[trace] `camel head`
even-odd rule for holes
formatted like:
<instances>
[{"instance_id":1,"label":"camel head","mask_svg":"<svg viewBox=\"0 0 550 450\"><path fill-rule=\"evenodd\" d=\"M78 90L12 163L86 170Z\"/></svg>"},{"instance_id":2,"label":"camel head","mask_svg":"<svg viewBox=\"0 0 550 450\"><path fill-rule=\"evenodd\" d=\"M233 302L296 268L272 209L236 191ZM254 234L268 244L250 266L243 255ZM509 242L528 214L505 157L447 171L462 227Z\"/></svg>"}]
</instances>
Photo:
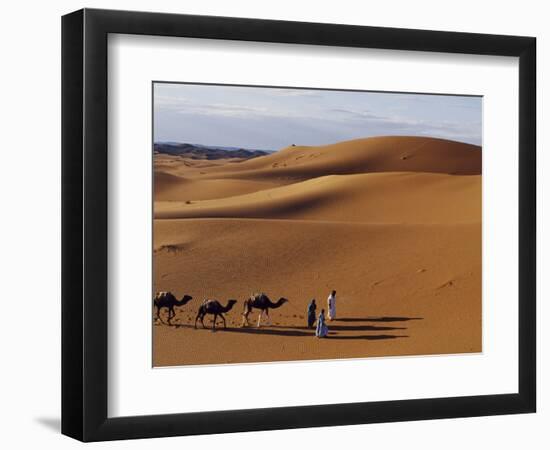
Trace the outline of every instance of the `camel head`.
<instances>
[{"instance_id":1,"label":"camel head","mask_svg":"<svg viewBox=\"0 0 550 450\"><path fill-rule=\"evenodd\" d=\"M281 297L278 301L277 303L281 305L285 304L285 303L289 302L289 300L283 297Z\"/></svg>"},{"instance_id":2,"label":"camel head","mask_svg":"<svg viewBox=\"0 0 550 450\"><path fill-rule=\"evenodd\" d=\"M175 297L173 298L174 302L174 306L183 306L187 304L193 297L189 295L184 295L181 300L177 300Z\"/></svg>"},{"instance_id":3,"label":"camel head","mask_svg":"<svg viewBox=\"0 0 550 450\"><path fill-rule=\"evenodd\" d=\"M229 311L237 302L237 300L233 299L229 299L226 307L228 310Z\"/></svg>"}]
</instances>

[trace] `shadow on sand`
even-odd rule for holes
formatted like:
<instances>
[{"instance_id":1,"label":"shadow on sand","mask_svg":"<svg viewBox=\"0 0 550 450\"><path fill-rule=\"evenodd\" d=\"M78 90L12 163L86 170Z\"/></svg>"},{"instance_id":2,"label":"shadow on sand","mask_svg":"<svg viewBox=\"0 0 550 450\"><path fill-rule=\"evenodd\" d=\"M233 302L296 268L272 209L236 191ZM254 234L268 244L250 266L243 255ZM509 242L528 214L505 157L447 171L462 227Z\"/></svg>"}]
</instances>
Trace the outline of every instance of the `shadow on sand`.
<instances>
[{"instance_id":1,"label":"shadow on sand","mask_svg":"<svg viewBox=\"0 0 550 450\"><path fill-rule=\"evenodd\" d=\"M306 331L301 331L294 329L285 329L275 328L229 328L225 329L221 328L220 331L227 332L237 333L254 334L273 335L280 336L314 336L314 330Z\"/></svg>"},{"instance_id":2,"label":"shadow on sand","mask_svg":"<svg viewBox=\"0 0 550 450\"><path fill-rule=\"evenodd\" d=\"M352 317L348 318L338 318L333 320L333 322L398 322L416 320L423 320L423 317L371 317L359 318Z\"/></svg>"},{"instance_id":3,"label":"shadow on sand","mask_svg":"<svg viewBox=\"0 0 550 450\"><path fill-rule=\"evenodd\" d=\"M407 327L381 326L358 324L352 324L356 322L370 322L383 323L402 322L414 320L424 320L420 317L370 317L360 318L350 317L348 318L341 318L328 322L329 332L327 339L342 340L386 340L410 337L406 335L375 334L371 335L342 335L341 333L357 331L379 331L406 330ZM273 325L257 328L253 326L249 327L237 327L229 325L225 330L219 322L217 328L213 331L220 332L267 335L278 336L299 337L314 336L315 332L315 328L308 328L305 326L295 326ZM194 325L178 323L173 323L171 327L193 329ZM212 331L210 322L205 330ZM337 324L337 322L348 323L352 323L351 325ZM197 330L203 330L202 325L199 324Z\"/></svg>"},{"instance_id":4,"label":"shadow on sand","mask_svg":"<svg viewBox=\"0 0 550 450\"><path fill-rule=\"evenodd\" d=\"M240 328L217 328L216 331L236 333L269 335L282 336L292 336L296 337L303 336L314 336L315 332L314 328L310 329L303 327L286 327L275 325L262 328L250 327ZM330 334L335 331L341 332L354 331L378 331L401 330L407 329L403 327L380 327L367 325L361 326L353 326L329 325L329 338L340 339L369 339L373 340L384 339L390 339L396 337L405 337L403 336L381 335L339 336L338 334Z\"/></svg>"},{"instance_id":5,"label":"shadow on sand","mask_svg":"<svg viewBox=\"0 0 550 450\"><path fill-rule=\"evenodd\" d=\"M406 335L389 335L385 334L375 335L371 335L349 336L331 335L330 330L327 339L332 340L383 340L390 339L405 338L410 337Z\"/></svg>"},{"instance_id":6,"label":"shadow on sand","mask_svg":"<svg viewBox=\"0 0 550 450\"><path fill-rule=\"evenodd\" d=\"M336 325L333 320L332 322L327 322L330 331L382 331L399 330L403 330L407 328L403 327L380 326L366 325ZM273 325L269 328L282 329L305 330L309 329L306 327L283 326L277 325ZM312 328L308 330L314 330L316 328Z\"/></svg>"}]
</instances>

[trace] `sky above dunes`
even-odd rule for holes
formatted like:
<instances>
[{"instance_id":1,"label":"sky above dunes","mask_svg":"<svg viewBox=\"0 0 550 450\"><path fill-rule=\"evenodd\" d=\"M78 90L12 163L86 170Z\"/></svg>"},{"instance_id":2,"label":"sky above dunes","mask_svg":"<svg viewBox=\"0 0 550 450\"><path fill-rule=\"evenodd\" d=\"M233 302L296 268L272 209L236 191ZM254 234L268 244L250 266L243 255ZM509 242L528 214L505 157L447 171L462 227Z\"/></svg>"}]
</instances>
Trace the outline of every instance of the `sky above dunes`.
<instances>
[{"instance_id":1,"label":"sky above dunes","mask_svg":"<svg viewBox=\"0 0 550 450\"><path fill-rule=\"evenodd\" d=\"M347 140L375 136L399 135L436 137L481 145L482 133L482 97L415 94L272 88L262 88L210 85L154 83L154 142L181 142L207 145L239 147L253 149L277 150L292 145L322 145Z\"/></svg>"}]
</instances>

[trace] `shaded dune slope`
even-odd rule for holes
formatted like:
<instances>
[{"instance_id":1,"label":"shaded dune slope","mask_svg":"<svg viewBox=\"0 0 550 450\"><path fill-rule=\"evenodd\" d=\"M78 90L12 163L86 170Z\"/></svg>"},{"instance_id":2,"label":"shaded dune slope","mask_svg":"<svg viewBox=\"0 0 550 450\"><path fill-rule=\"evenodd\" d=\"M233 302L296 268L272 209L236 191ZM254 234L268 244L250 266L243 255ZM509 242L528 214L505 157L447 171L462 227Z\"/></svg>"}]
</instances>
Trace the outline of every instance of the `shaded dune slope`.
<instances>
[{"instance_id":1,"label":"shaded dune slope","mask_svg":"<svg viewBox=\"0 0 550 450\"><path fill-rule=\"evenodd\" d=\"M157 170L154 175L154 183L155 201L177 201L206 200L224 197L236 196L271 188L277 184L262 181L233 179L208 179L204 180L191 178L185 176L175 175L165 171Z\"/></svg>"},{"instance_id":2,"label":"shaded dune slope","mask_svg":"<svg viewBox=\"0 0 550 450\"><path fill-rule=\"evenodd\" d=\"M344 221L371 223L460 223L479 221L481 216L481 176L456 176L428 173L391 173L327 176L243 195L187 204L183 202L156 202L155 218L238 218L255 218Z\"/></svg>"}]
</instances>

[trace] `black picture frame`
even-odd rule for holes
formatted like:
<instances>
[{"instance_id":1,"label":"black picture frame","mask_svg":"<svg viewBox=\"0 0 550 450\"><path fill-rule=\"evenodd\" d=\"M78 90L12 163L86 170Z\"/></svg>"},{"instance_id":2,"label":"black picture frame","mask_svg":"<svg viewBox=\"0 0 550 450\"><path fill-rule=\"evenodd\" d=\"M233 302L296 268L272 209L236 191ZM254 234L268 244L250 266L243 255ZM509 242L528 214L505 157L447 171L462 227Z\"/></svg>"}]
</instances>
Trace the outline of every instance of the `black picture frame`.
<instances>
[{"instance_id":1,"label":"black picture frame","mask_svg":"<svg viewBox=\"0 0 550 450\"><path fill-rule=\"evenodd\" d=\"M536 38L527 37L402 29L220 17L84 9L62 17L62 433L83 441L92 441L342 425L536 412L536 404ZM107 37L109 33L184 37L419 51L512 56L519 57L519 289L517 293L519 310L519 392L488 395L306 406L108 418L107 413L108 385L107 292Z\"/></svg>"}]
</instances>

